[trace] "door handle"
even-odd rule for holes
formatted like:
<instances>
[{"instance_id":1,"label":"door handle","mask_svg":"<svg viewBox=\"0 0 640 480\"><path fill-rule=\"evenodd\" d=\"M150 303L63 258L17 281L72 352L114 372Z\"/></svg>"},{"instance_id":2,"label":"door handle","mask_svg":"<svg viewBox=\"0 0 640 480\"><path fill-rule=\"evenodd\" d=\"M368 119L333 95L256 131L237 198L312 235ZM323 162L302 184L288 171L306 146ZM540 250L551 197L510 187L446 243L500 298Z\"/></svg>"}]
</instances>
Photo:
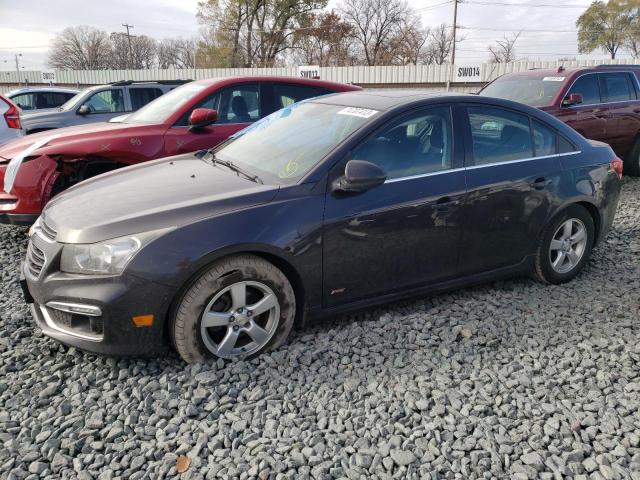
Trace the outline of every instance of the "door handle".
<instances>
[{"instance_id":1,"label":"door handle","mask_svg":"<svg viewBox=\"0 0 640 480\"><path fill-rule=\"evenodd\" d=\"M551 180L547 179L544 177L540 177L538 178L529 184L535 189L538 190L543 190L548 185L551 183Z\"/></svg>"}]
</instances>

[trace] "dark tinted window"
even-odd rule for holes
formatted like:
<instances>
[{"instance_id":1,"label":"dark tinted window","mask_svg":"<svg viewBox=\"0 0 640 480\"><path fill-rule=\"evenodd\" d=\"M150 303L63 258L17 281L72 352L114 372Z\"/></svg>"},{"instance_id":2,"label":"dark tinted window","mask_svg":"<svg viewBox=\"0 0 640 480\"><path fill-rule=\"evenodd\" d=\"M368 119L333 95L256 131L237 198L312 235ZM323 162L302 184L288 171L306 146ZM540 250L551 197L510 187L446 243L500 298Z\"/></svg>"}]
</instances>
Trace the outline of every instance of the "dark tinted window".
<instances>
[{"instance_id":1,"label":"dark tinted window","mask_svg":"<svg viewBox=\"0 0 640 480\"><path fill-rule=\"evenodd\" d=\"M188 126L188 119L192 111L197 108L203 108L217 110L219 109L220 92L218 91L210 95L200 102L192 109L186 112L181 118L175 125L180 126Z\"/></svg>"},{"instance_id":2,"label":"dark tinted window","mask_svg":"<svg viewBox=\"0 0 640 480\"><path fill-rule=\"evenodd\" d=\"M275 104L276 109L280 109L302 100L318 96L319 92L315 88L301 85L285 84L273 84L273 88Z\"/></svg>"},{"instance_id":3,"label":"dark tinted window","mask_svg":"<svg viewBox=\"0 0 640 480\"><path fill-rule=\"evenodd\" d=\"M558 153L561 154L577 151L576 147L570 142L562 136L558 134Z\"/></svg>"},{"instance_id":4,"label":"dark tinted window","mask_svg":"<svg viewBox=\"0 0 640 480\"><path fill-rule=\"evenodd\" d=\"M631 86L629 82L629 76L625 73L603 73L605 74L600 74L602 91L603 102L607 102L626 101L632 99L632 93ZM633 98L635 98L635 92L633 92Z\"/></svg>"},{"instance_id":5,"label":"dark tinted window","mask_svg":"<svg viewBox=\"0 0 640 480\"><path fill-rule=\"evenodd\" d=\"M529 122L529 118L525 115L505 110L489 107L469 107L468 111L472 140L473 153L475 165L479 165L523 159L533 157L533 150Z\"/></svg>"},{"instance_id":6,"label":"dark tinted window","mask_svg":"<svg viewBox=\"0 0 640 480\"><path fill-rule=\"evenodd\" d=\"M57 92L43 92L38 94L38 108L42 109L47 108L55 108L60 106L66 102L70 97L67 97L65 94Z\"/></svg>"},{"instance_id":7,"label":"dark tinted window","mask_svg":"<svg viewBox=\"0 0 640 480\"><path fill-rule=\"evenodd\" d=\"M260 105L259 86L256 84L245 84L227 88L220 93L220 97L218 111L218 124L243 123L250 123L260 119Z\"/></svg>"},{"instance_id":8,"label":"dark tinted window","mask_svg":"<svg viewBox=\"0 0 640 480\"><path fill-rule=\"evenodd\" d=\"M568 95L575 93L583 95L583 101L581 105L588 105L601 103L599 86L598 85L598 75L594 74L586 74L577 79L569 91Z\"/></svg>"},{"instance_id":9,"label":"dark tinted window","mask_svg":"<svg viewBox=\"0 0 640 480\"><path fill-rule=\"evenodd\" d=\"M32 93L25 93L23 94L17 95L11 98L12 102L16 104L20 108L24 111L33 110L37 108L36 94Z\"/></svg>"},{"instance_id":10,"label":"dark tinted window","mask_svg":"<svg viewBox=\"0 0 640 480\"><path fill-rule=\"evenodd\" d=\"M160 97L163 93L161 89L157 88L129 88L132 110L137 110L148 103L149 103L156 98Z\"/></svg>"},{"instance_id":11,"label":"dark tinted window","mask_svg":"<svg viewBox=\"0 0 640 480\"><path fill-rule=\"evenodd\" d=\"M556 135L555 131L543 124L533 119L533 131L535 155L538 156L544 156L556 154Z\"/></svg>"},{"instance_id":12,"label":"dark tinted window","mask_svg":"<svg viewBox=\"0 0 640 480\"><path fill-rule=\"evenodd\" d=\"M421 110L392 123L359 146L351 155L352 159L366 160L377 164L387 172L389 179L406 177L445 170L451 168L452 162L452 132L450 110L447 106Z\"/></svg>"}]
</instances>

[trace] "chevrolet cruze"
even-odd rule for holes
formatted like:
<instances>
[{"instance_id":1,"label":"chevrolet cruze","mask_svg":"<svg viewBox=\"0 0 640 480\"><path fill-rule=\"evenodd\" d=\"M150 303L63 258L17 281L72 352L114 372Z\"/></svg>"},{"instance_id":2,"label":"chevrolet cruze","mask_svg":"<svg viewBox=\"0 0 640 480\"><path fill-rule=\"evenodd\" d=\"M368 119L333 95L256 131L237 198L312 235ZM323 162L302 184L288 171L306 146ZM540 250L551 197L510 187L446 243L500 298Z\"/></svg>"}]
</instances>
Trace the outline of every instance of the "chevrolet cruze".
<instances>
[{"instance_id":1,"label":"chevrolet cruze","mask_svg":"<svg viewBox=\"0 0 640 480\"><path fill-rule=\"evenodd\" d=\"M294 104L263 119L212 150L166 158L101 175L68 190L50 202L34 226L22 272L24 291L36 321L45 334L69 345L94 352L132 355L157 354L173 346L187 362L248 357L282 345L296 322L508 275L532 274L544 283L564 283L577 275L612 224L620 192L622 163L607 145L589 141L558 120L537 109L504 100L473 96L428 94L396 91L343 93Z\"/></svg>"}]
</instances>

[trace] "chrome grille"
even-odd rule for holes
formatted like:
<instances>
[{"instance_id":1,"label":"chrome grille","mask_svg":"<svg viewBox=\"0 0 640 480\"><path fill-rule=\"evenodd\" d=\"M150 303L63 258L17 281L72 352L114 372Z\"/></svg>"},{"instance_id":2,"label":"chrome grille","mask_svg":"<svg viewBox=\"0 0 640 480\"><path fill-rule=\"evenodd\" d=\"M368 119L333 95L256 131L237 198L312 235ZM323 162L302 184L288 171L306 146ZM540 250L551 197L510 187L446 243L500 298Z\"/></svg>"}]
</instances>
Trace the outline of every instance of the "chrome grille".
<instances>
[{"instance_id":1,"label":"chrome grille","mask_svg":"<svg viewBox=\"0 0 640 480\"><path fill-rule=\"evenodd\" d=\"M30 273L35 277L39 277L46 262L46 258L44 252L39 248L31 241L28 246L26 258L26 262Z\"/></svg>"},{"instance_id":2,"label":"chrome grille","mask_svg":"<svg viewBox=\"0 0 640 480\"><path fill-rule=\"evenodd\" d=\"M56 237L57 233L55 229L50 226L42 216L40 224L40 229L42 233L42 234L46 239L50 241L54 241Z\"/></svg>"}]
</instances>

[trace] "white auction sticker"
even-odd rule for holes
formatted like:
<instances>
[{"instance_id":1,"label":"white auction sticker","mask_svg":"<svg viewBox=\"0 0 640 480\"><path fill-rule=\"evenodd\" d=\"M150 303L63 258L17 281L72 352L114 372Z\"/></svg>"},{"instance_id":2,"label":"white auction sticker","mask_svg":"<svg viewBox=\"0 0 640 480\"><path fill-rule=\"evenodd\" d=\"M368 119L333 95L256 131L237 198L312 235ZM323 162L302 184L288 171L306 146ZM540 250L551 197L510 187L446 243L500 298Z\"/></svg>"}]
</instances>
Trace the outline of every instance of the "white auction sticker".
<instances>
[{"instance_id":1,"label":"white auction sticker","mask_svg":"<svg viewBox=\"0 0 640 480\"><path fill-rule=\"evenodd\" d=\"M347 107L336 113L343 115L347 115L359 117L364 118L369 118L379 112L371 109L352 107Z\"/></svg>"},{"instance_id":2,"label":"white auction sticker","mask_svg":"<svg viewBox=\"0 0 640 480\"><path fill-rule=\"evenodd\" d=\"M544 81L560 82L564 81L566 77L544 77L543 80Z\"/></svg>"}]
</instances>

